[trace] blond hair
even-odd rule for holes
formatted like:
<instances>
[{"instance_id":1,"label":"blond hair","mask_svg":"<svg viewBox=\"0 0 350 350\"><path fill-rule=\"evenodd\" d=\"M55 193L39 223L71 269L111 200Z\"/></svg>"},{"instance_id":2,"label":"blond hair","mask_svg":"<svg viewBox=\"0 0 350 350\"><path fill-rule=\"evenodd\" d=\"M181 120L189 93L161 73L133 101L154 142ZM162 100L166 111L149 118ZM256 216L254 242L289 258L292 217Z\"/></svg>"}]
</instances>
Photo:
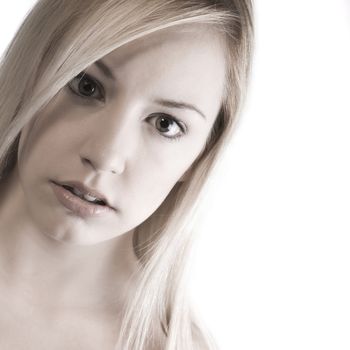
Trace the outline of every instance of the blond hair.
<instances>
[{"instance_id":1,"label":"blond hair","mask_svg":"<svg viewBox=\"0 0 350 350\"><path fill-rule=\"evenodd\" d=\"M126 305L121 329L115 349L129 350L158 349L172 350L209 349L217 348L210 334L201 327L188 301L185 279L187 264L194 236L190 226L209 176L234 130L245 93L250 67L253 31L251 2L247 0L41 0L31 9L1 59L0 70L0 179L5 179L16 164L18 143L21 130L71 79L99 59L124 44L158 30L190 23L202 23L211 25L223 33L226 40L228 61L225 98L203 150L192 165L188 180L176 184L159 208L144 222L134 229L133 246L140 263L139 278L137 288L130 292L130 299Z\"/></svg>"}]
</instances>

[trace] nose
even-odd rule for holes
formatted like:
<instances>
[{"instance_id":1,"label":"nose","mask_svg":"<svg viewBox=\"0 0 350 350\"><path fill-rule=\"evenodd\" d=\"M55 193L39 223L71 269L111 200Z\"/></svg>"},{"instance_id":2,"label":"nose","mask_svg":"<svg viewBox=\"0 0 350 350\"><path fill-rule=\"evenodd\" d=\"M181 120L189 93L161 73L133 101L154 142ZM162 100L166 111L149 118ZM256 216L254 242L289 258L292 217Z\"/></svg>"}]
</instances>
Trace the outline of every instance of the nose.
<instances>
[{"instance_id":1,"label":"nose","mask_svg":"<svg viewBox=\"0 0 350 350\"><path fill-rule=\"evenodd\" d=\"M133 125L131 116L126 113L119 112L117 116L114 111L113 115L106 116L98 116L90 126L89 131L80 153L80 159L84 166L90 167L96 172L110 172L114 174L122 174L125 170L129 159L132 153L136 151L136 147L138 142L137 127Z\"/></svg>"},{"instance_id":2,"label":"nose","mask_svg":"<svg viewBox=\"0 0 350 350\"><path fill-rule=\"evenodd\" d=\"M114 174L120 174L124 172L125 168L125 164L121 163L118 165L117 166L115 165L108 167L103 168L103 167L98 165L97 162L83 156L80 156L81 160L84 165L87 165L94 169L97 172L105 171L107 172L111 172Z\"/></svg>"}]
</instances>

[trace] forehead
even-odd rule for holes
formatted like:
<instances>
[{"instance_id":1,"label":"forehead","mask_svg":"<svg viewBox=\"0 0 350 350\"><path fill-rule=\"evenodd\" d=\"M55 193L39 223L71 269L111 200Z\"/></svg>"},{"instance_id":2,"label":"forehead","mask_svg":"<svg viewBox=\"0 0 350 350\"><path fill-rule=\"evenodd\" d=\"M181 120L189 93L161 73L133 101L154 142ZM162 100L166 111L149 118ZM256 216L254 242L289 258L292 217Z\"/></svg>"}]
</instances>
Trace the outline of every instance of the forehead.
<instances>
[{"instance_id":1,"label":"forehead","mask_svg":"<svg viewBox=\"0 0 350 350\"><path fill-rule=\"evenodd\" d=\"M226 66L225 47L223 36L207 25L197 24L189 24L160 30L126 44L106 55L102 60L110 67L116 80L117 85L126 94L130 93L149 98L164 98L168 97L198 104L209 113L216 114L221 104L225 80Z\"/></svg>"}]
</instances>

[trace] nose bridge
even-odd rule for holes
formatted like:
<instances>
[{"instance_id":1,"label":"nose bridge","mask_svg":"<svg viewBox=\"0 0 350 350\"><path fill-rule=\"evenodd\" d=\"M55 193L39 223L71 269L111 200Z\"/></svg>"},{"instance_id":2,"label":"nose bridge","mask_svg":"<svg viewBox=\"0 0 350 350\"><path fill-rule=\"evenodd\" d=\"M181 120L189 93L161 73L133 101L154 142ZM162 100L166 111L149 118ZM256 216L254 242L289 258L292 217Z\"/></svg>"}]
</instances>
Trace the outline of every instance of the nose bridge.
<instances>
[{"instance_id":1,"label":"nose bridge","mask_svg":"<svg viewBox=\"0 0 350 350\"><path fill-rule=\"evenodd\" d=\"M88 140L89 147L85 148L84 158L88 158L96 169L111 171L120 173L124 171L127 161L137 146L138 140L138 129L135 125L136 119L134 113L137 113L136 108L133 108L132 105L125 102L119 102L112 105L99 114L92 125L92 130Z\"/></svg>"},{"instance_id":2,"label":"nose bridge","mask_svg":"<svg viewBox=\"0 0 350 350\"><path fill-rule=\"evenodd\" d=\"M132 116L133 110L129 107L126 106L122 108L111 108L105 111L100 122L96 122L97 126L96 128L98 137L104 141L100 145L111 149L121 149L121 147L127 143L132 140L130 136L132 131L136 130L130 126L134 122Z\"/></svg>"}]
</instances>

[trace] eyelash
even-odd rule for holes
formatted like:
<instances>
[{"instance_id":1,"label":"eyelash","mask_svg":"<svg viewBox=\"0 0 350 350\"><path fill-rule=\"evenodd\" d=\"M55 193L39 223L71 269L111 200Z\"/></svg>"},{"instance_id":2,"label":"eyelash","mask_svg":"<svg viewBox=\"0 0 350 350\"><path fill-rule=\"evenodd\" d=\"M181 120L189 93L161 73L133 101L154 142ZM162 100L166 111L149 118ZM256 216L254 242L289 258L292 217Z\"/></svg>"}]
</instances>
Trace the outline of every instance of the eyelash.
<instances>
[{"instance_id":1,"label":"eyelash","mask_svg":"<svg viewBox=\"0 0 350 350\"><path fill-rule=\"evenodd\" d=\"M88 81L96 85L98 90L99 90L102 97L96 99L103 102L105 101L105 91L103 87L98 80L97 80L92 76L88 74L84 71L82 71L68 83L68 87L73 94L85 100L91 100L91 96L86 96L79 94L76 90L71 87L72 82L78 79L79 83L83 78L87 78ZM146 119L150 120L156 118L160 118L169 120L176 123L181 131L177 135L169 137L170 136L165 136L159 132L161 136L169 141L179 141L181 137L187 133L187 128L185 124L176 118L170 115L162 113L154 113L155 115Z\"/></svg>"}]
</instances>

